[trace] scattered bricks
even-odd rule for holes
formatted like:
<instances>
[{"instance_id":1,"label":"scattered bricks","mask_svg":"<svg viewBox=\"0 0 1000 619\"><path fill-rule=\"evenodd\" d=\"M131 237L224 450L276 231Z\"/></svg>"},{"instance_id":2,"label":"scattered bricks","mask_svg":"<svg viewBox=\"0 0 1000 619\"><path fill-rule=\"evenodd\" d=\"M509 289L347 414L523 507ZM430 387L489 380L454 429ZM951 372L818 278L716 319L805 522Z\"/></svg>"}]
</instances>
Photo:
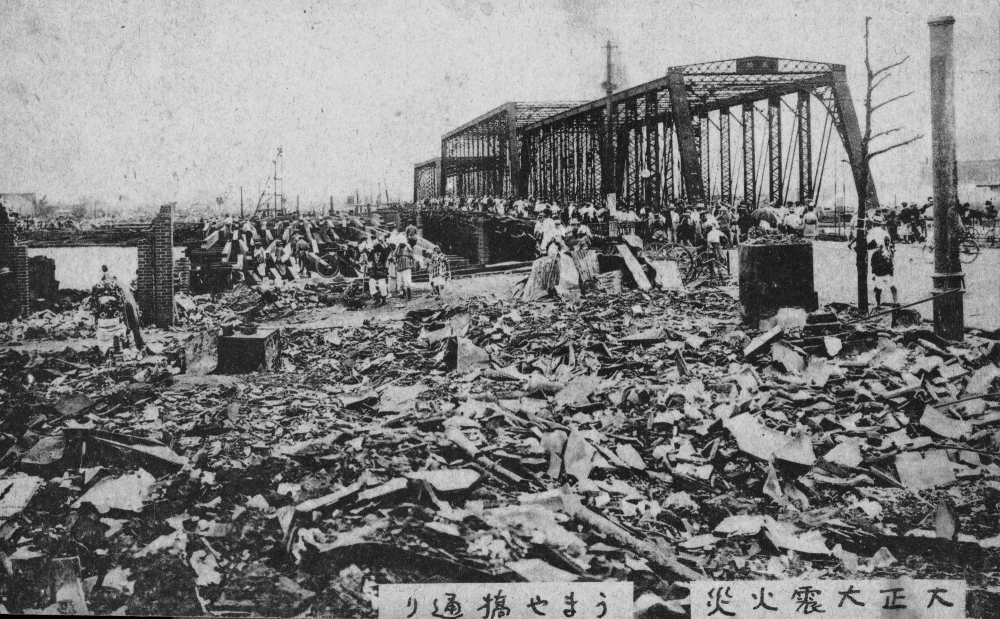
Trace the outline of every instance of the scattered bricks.
<instances>
[{"instance_id":1,"label":"scattered bricks","mask_svg":"<svg viewBox=\"0 0 1000 619\"><path fill-rule=\"evenodd\" d=\"M252 372L278 369L280 363L281 345L280 329L264 329L248 335L237 331L232 335L218 335L218 365L215 373L222 374L242 374Z\"/></svg>"}]
</instances>

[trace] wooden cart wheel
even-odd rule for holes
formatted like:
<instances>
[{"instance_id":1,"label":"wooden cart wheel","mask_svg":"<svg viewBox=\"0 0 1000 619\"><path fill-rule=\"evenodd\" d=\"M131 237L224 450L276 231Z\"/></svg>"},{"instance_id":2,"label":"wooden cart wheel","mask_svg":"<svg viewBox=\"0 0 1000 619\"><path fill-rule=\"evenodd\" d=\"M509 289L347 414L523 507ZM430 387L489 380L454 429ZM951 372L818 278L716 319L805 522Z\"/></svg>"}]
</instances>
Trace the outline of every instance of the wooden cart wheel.
<instances>
[{"instance_id":1,"label":"wooden cart wheel","mask_svg":"<svg viewBox=\"0 0 1000 619\"><path fill-rule=\"evenodd\" d=\"M316 262L317 271L324 277L332 277L339 273L340 269L340 260L337 254L330 253L320 257L322 262Z\"/></svg>"}]
</instances>

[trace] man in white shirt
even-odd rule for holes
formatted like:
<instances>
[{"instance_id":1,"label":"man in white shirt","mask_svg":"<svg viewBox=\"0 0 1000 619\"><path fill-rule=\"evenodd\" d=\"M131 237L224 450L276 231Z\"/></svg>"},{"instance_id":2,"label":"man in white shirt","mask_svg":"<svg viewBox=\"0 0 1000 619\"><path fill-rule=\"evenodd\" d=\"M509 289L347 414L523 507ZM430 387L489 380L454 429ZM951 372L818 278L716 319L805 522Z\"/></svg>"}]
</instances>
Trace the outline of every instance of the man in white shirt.
<instances>
[{"instance_id":1,"label":"man in white shirt","mask_svg":"<svg viewBox=\"0 0 1000 619\"><path fill-rule=\"evenodd\" d=\"M802 237L803 227L803 220L794 210L787 214L784 221L786 229L789 234L794 234Z\"/></svg>"},{"instance_id":2,"label":"man in white shirt","mask_svg":"<svg viewBox=\"0 0 1000 619\"><path fill-rule=\"evenodd\" d=\"M722 234L716 225L708 224L706 226L707 231L706 236L707 251L714 257L714 261L709 262L710 273L714 276L716 275L716 263L721 264L723 259L721 241L722 243Z\"/></svg>"}]
</instances>

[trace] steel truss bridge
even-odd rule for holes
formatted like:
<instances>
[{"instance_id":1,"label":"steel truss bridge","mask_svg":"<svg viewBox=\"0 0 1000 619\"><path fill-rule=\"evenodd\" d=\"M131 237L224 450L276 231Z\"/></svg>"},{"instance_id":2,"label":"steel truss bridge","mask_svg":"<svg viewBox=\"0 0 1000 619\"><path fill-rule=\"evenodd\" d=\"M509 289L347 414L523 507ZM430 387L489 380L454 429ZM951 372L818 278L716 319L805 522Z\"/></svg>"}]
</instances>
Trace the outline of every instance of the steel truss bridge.
<instances>
[{"instance_id":1,"label":"steel truss bridge","mask_svg":"<svg viewBox=\"0 0 1000 619\"><path fill-rule=\"evenodd\" d=\"M861 133L843 65L759 56L671 67L663 77L588 103L507 103L442 136L441 158L418 164L414 174L414 200L446 195L532 196L545 201L601 201L613 193L620 208L656 207L671 199L684 198L689 202L745 200L753 206L765 200L814 200L821 183L834 130L839 137L855 175L867 164L860 157ZM819 148L814 148L812 115L815 99L826 113L819 138ZM790 114L790 139L784 144L782 124ZM879 205L873 182L868 181L871 205Z\"/></svg>"}]
</instances>

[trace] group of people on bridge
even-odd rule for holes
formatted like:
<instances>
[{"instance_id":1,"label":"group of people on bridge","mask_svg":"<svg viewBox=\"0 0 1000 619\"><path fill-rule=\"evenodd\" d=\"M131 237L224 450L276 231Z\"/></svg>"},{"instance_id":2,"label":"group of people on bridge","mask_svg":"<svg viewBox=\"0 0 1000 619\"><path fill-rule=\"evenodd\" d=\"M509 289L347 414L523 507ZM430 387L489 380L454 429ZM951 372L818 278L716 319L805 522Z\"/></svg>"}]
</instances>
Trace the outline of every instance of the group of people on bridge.
<instances>
[{"instance_id":1,"label":"group of people on bridge","mask_svg":"<svg viewBox=\"0 0 1000 619\"><path fill-rule=\"evenodd\" d=\"M590 237L593 225L603 232L609 223L623 224L640 236L660 241L696 246L704 244L709 233L714 231L722 237L724 244L734 246L755 233L779 232L811 238L818 236L819 226L818 216L811 201L795 202L774 202L755 208L745 202L689 203L682 199L667 201L662 208L648 208L641 206L636 210L612 210L602 204L569 202L564 205L557 201L547 202L530 197L523 199L483 196L467 197L426 198L421 206L430 210L445 209L472 211L522 219L537 219L536 234L543 254L551 244L567 234L544 234L556 230L548 221L561 224L561 229L572 237L581 234Z\"/></svg>"}]
</instances>

